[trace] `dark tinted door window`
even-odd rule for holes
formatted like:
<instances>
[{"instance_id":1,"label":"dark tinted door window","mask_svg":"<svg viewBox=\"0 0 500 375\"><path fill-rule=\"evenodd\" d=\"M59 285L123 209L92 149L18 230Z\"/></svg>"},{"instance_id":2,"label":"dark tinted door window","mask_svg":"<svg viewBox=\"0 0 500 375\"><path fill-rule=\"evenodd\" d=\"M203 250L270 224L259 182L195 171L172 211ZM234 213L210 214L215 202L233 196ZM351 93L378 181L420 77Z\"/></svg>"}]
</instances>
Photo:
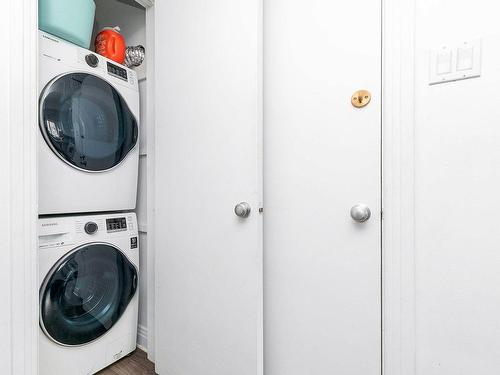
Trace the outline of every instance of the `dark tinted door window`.
<instances>
[{"instance_id":1,"label":"dark tinted door window","mask_svg":"<svg viewBox=\"0 0 500 375\"><path fill-rule=\"evenodd\" d=\"M41 129L47 143L62 159L79 168L90 171L101 171L109 169L119 164L136 144L138 136L138 126L135 118L119 93L107 82L93 75L82 73L72 73L61 77L48 86L43 95L43 99L41 103Z\"/></svg>"},{"instance_id":2,"label":"dark tinted door window","mask_svg":"<svg viewBox=\"0 0 500 375\"><path fill-rule=\"evenodd\" d=\"M80 345L93 341L106 333L121 317L135 293L137 288L137 272L134 266L118 249L106 244L90 244L77 250L56 264L47 277L40 293L40 310L41 324L48 336L58 343L66 345Z\"/></svg>"}]
</instances>

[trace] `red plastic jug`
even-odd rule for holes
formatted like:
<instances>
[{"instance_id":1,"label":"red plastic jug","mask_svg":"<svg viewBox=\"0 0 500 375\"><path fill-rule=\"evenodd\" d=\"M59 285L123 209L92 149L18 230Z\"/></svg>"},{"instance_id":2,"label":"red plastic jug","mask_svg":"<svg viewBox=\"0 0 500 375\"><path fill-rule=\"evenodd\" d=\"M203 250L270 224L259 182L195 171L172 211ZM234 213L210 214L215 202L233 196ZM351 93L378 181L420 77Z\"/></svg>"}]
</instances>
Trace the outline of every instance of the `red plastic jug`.
<instances>
[{"instance_id":1,"label":"red plastic jug","mask_svg":"<svg viewBox=\"0 0 500 375\"><path fill-rule=\"evenodd\" d=\"M95 49L97 53L118 63L123 64L125 59L126 44L124 39L120 32L120 28L118 27L110 28L112 27L106 27L96 36L95 43Z\"/></svg>"}]
</instances>

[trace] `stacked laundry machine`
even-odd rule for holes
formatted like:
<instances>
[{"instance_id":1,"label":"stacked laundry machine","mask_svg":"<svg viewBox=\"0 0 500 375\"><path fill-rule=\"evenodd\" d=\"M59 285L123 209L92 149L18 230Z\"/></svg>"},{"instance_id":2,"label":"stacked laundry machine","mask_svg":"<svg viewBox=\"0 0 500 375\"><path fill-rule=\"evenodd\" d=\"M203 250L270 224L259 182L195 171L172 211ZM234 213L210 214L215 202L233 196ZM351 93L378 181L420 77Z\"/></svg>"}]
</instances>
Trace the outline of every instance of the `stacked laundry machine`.
<instances>
[{"instance_id":1,"label":"stacked laundry machine","mask_svg":"<svg viewBox=\"0 0 500 375\"><path fill-rule=\"evenodd\" d=\"M39 37L39 88L40 92L39 111L39 288L40 301L39 312L40 330L39 339L40 375L86 375L93 374L134 350L136 345L138 309L139 254L137 220L134 211L136 204L139 150L139 93L137 77L134 71L94 53L41 31Z\"/></svg>"}]
</instances>

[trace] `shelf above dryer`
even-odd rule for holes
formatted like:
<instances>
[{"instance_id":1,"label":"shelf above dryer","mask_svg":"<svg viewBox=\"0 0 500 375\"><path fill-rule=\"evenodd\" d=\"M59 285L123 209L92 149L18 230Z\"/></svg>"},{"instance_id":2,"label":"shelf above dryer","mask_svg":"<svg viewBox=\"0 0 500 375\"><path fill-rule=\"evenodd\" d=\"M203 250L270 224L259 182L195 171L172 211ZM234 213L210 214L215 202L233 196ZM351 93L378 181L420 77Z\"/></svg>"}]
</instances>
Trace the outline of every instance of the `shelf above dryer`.
<instances>
[{"instance_id":1,"label":"shelf above dryer","mask_svg":"<svg viewBox=\"0 0 500 375\"><path fill-rule=\"evenodd\" d=\"M148 8L153 6L154 4L154 0L134 0L145 8Z\"/></svg>"}]
</instances>

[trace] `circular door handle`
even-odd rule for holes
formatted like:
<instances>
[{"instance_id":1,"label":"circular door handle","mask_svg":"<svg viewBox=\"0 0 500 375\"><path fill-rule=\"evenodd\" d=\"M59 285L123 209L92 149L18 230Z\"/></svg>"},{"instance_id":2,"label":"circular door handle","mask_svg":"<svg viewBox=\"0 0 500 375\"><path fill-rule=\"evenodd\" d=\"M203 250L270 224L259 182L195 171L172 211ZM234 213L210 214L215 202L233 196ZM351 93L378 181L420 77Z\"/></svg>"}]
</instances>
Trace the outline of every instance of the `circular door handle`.
<instances>
[{"instance_id":1,"label":"circular door handle","mask_svg":"<svg viewBox=\"0 0 500 375\"><path fill-rule=\"evenodd\" d=\"M246 202L241 202L235 206L234 211L237 216L241 218L246 218L250 215L251 211L251 206Z\"/></svg>"},{"instance_id":2,"label":"circular door handle","mask_svg":"<svg viewBox=\"0 0 500 375\"><path fill-rule=\"evenodd\" d=\"M371 212L368 206L364 204L358 204L354 206L353 206L350 211L351 218L355 221L361 223L363 223L369 220L371 216Z\"/></svg>"}]
</instances>

